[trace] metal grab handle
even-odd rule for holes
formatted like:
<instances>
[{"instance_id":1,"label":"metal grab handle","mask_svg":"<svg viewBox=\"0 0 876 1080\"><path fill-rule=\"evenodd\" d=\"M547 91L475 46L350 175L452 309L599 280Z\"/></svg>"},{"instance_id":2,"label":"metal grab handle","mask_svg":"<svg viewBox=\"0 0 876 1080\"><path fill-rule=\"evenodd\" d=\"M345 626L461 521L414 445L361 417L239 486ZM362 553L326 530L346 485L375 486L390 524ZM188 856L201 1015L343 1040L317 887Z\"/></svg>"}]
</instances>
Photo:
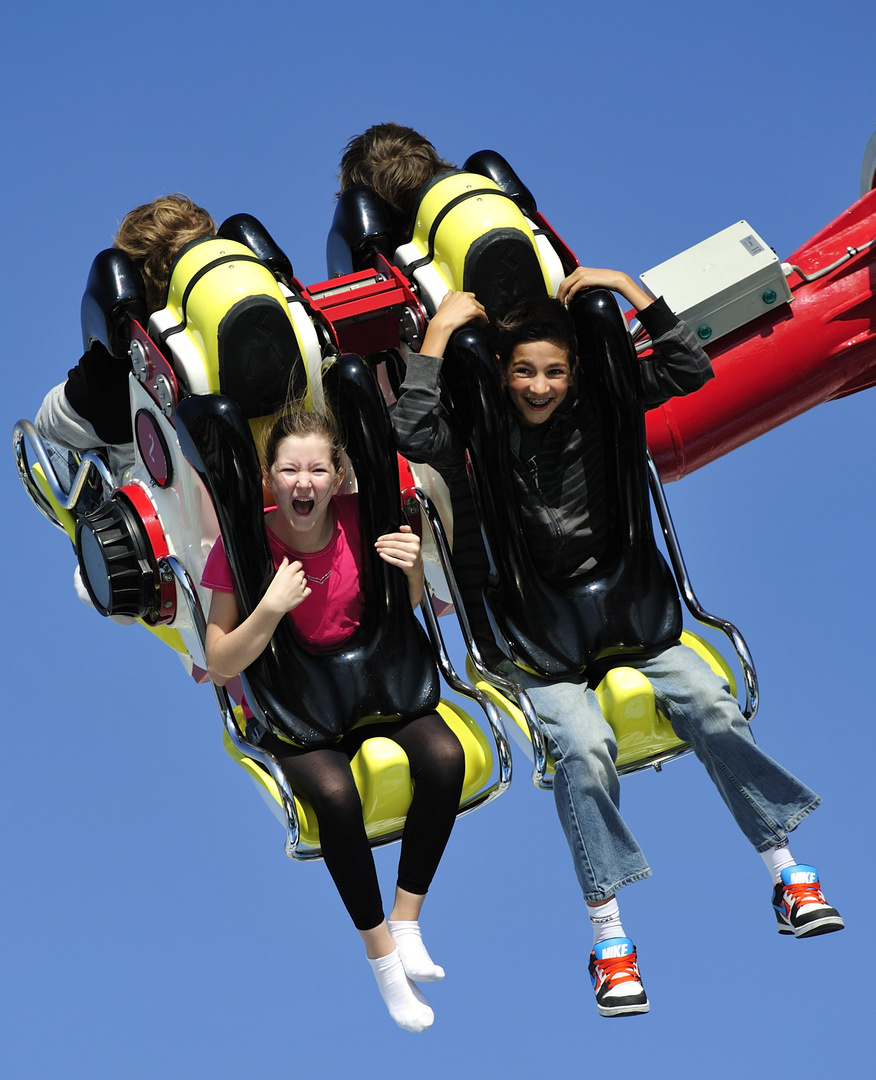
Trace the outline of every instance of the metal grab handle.
<instances>
[{"instance_id":1,"label":"metal grab handle","mask_svg":"<svg viewBox=\"0 0 876 1080\"><path fill-rule=\"evenodd\" d=\"M429 636L436 654L438 665L446 682L456 691L475 700L487 717L496 747L498 762L498 780L482 798L476 800L466 808L466 812L504 793L510 785L512 774L512 762L510 746L503 720L495 704L479 689L460 676L450 659L432 602L433 591L427 580L425 594L420 606Z\"/></svg>"},{"instance_id":2,"label":"metal grab handle","mask_svg":"<svg viewBox=\"0 0 876 1080\"><path fill-rule=\"evenodd\" d=\"M547 766L547 757L544 739L534 707L529 697L521 686L491 671L484 662L473 636L463 600L451 567L450 550L443 524L434 505L425 493L415 487L414 496L421 507L432 530L436 546L465 644L474 667L481 676L516 701L527 723L533 750L534 765L532 775L532 783L539 788L551 787L550 778L546 778ZM494 704L477 688L465 683L466 689L460 691L476 698L485 710L492 725L493 721L481 698L488 702L496 714L507 746L505 730ZM437 624L437 620L431 611L431 619ZM442 639L441 652L445 652ZM448 677L448 682L458 689Z\"/></svg>"},{"instance_id":3,"label":"metal grab handle","mask_svg":"<svg viewBox=\"0 0 876 1080\"><path fill-rule=\"evenodd\" d=\"M757 677L751 653L741 633L733 623L707 612L700 604L694 592L684 560L663 487L656 465L649 452L647 456L650 489L677 582L686 606L696 620L721 631L728 637L736 653L742 671L746 695L745 706L742 711L747 721L751 721L756 716L759 701Z\"/></svg>"},{"instance_id":4,"label":"metal grab handle","mask_svg":"<svg viewBox=\"0 0 876 1080\"><path fill-rule=\"evenodd\" d=\"M457 672L450 658L432 602L434 593L430 583L425 581L426 592L420 606L428 634L433 645L440 670L447 683L456 691L475 700L487 716L496 746L498 758L498 778L496 790L489 797L495 797L507 790L512 778L512 762L510 745L504 723L496 706L481 690L471 684ZM465 639L471 638L470 628L462 605L461 596L449 561L449 549L443 524L432 501L419 489L415 488L413 494L424 513L432 531L438 553Z\"/></svg>"}]
</instances>

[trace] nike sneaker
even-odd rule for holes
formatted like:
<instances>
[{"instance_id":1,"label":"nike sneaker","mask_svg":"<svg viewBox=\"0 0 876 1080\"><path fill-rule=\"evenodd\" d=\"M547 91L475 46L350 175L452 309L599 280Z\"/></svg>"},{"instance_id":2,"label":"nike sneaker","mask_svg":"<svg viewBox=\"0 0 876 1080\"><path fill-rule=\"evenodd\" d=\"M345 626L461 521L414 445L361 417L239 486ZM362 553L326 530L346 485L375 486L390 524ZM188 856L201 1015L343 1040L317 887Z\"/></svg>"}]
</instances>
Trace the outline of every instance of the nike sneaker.
<instances>
[{"instance_id":1,"label":"nike sneaker","mask_svg":"<svg viewBox=\"0 0 876 1080\"><path fill-rule=\"evenodd\" d=\"M598 943L590 954L589 970L599 1013L608 1017L631 1015L648 1012L650 1006L642 984L638 968L636 948L628 937L613 937Z\"/></svg>"},{"instance_id":2,"label":"nike sneaker","mask_svg":"<svg viewBox=\"0 0 876 1080\"><path fill-rule=\"evenodd\" d=\"M820 887L818 874L814 867L802 863L783 869L780 883L775 886L772 903L776 914L778 933L785 935L793 935L799 938L816 936L844 929L844 921L837 911L826 902Z\"/></svg>"}]
</instances>

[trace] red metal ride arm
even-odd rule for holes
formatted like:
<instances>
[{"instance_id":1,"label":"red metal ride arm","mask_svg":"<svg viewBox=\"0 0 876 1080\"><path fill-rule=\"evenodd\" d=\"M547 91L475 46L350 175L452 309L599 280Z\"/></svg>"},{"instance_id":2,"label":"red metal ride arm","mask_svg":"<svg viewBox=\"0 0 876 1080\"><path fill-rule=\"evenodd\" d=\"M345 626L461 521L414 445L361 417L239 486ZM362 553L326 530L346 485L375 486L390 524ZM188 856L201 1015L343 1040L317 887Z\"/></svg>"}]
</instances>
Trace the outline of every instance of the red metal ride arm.
<instances>
[{"instance_id":1,"label":"red metal ride arm","mask_svg":"<svg viewBox=\"0 0 876 1080\"><path fill-rule=\"evenodd\" d=\"M789 280L793 301L718 340L708 350L717 377L690 397L674 399L647 415L647 442L664 481L676 480L822 402L837 399L876 384L876 244L858 252L820 279L808 282L796 272ZM876 238L876 189L867 194L786 259L809 277Z\"/></svg>"}]
</instances>

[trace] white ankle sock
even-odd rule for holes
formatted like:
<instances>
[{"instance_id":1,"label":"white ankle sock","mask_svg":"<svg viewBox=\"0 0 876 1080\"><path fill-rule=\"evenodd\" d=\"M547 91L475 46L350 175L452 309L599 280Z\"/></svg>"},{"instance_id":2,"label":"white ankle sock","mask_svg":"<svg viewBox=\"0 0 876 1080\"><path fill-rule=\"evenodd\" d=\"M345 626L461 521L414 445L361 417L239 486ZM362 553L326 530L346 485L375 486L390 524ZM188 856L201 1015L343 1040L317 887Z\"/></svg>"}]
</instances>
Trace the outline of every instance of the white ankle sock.
<instances>
[{"instance_id":1,"label":"white ankle sock","mask_svg":"<svg viewBox=\"0 0 876 1080\"><path fill-rule=\"evenodd\" d=\"M774 885L780 884L782 870L797 864L791 852L787 840L781 844L771 848L761 854L762 859L772 876Z\"/></svg>"},{"instance_id":2,"label":"white ankle sock","mask_svg":"<svg viewBox=\"0 0 876 1080\"><path fill-rule=\"evenodd\" d=\"M588 911L593 930L593 944L595 945L604 940L614 937L626 937L620 918L617 898L613 897L612 899L598 906L588 905Z\"/></svg>"},{"instance_id":3,"label":"white ankle sock","mask_svg":"<svg viewBox=\"0 0 876 1080\"><path fill-rule=\"evenodd\" d=\"M443 968L433 963L423 942L418 921L395 921L389 920L387 924L391 935L397 946L405 972L409 979L416 981L436 981L444 978L445 972Z\"/></svg>"},{"instance_id":4,"label":"white ankle sock","mask_svg":"<svg viewBox=\"0 0 876 1080\"><path fill-rule=\"evenodd\" d=\"M386 956L368 960L374 974L382 997L392 1018L400 1028L413 1032L421 1032L432 1026L434 1019L434 1014L425 997L406 975L397 949Z\"/></svg>"}]
</instances>

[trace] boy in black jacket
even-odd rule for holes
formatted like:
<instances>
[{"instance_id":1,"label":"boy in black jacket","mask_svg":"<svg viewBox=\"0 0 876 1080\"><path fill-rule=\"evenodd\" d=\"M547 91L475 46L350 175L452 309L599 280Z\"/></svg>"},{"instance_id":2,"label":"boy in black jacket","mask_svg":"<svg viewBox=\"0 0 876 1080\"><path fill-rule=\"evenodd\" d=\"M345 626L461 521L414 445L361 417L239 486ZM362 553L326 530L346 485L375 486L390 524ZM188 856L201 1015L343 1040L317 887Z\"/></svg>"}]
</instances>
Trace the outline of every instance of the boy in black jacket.
<instances>
[{"instance_id":1,"label":"boy in black jacket","mask_svg":"<svg viewBox=\"0 0 876 1080\"><path fill-rule=\"evenodd\" d=\"M620 813L615 741L585 674L553 682L520 669L503 657L490 633L481 598L487 567L470 501L463 500L463 447L441 414L438 382L443 352L454 329L487 317L472 293L449 293L431 321L420 354L411 356L393 421L400 452L413 461L427 462L443 474L454 498L454 554L476 639L489 665L525 687L540 718L555 767L554 797L593 927L590 973L600 1015L615 1016L648 1012L649 1004L640 977L635 946L623 931L615 892L652 872ZM498 326L499 360L507 401L511 464L527 542L546 578L555 584L595 569L606 552L608 513L602 427L586 394L577 394L573 383L578 354L574 329L564 306L579 289L596 285L619 292L633 307L653 342L653 355L641 363L647 408L696 390L712 377L710 362L690 329L673 315L662 299L653 301L625 273L579 266L561 285L556 300L544 296L520 302ZM793 860L786 836L819 804L821 798L764 753L754 742L728 686L691 649L677 643L648 658L625 657L624 663L642 671L653 684L657 705L679 737L691 743L741 829L762 856L774 881L773 905L780 933L806 937L842 929L844 921L822 896L815 868Z\"/></svg>"}]
</instances>

